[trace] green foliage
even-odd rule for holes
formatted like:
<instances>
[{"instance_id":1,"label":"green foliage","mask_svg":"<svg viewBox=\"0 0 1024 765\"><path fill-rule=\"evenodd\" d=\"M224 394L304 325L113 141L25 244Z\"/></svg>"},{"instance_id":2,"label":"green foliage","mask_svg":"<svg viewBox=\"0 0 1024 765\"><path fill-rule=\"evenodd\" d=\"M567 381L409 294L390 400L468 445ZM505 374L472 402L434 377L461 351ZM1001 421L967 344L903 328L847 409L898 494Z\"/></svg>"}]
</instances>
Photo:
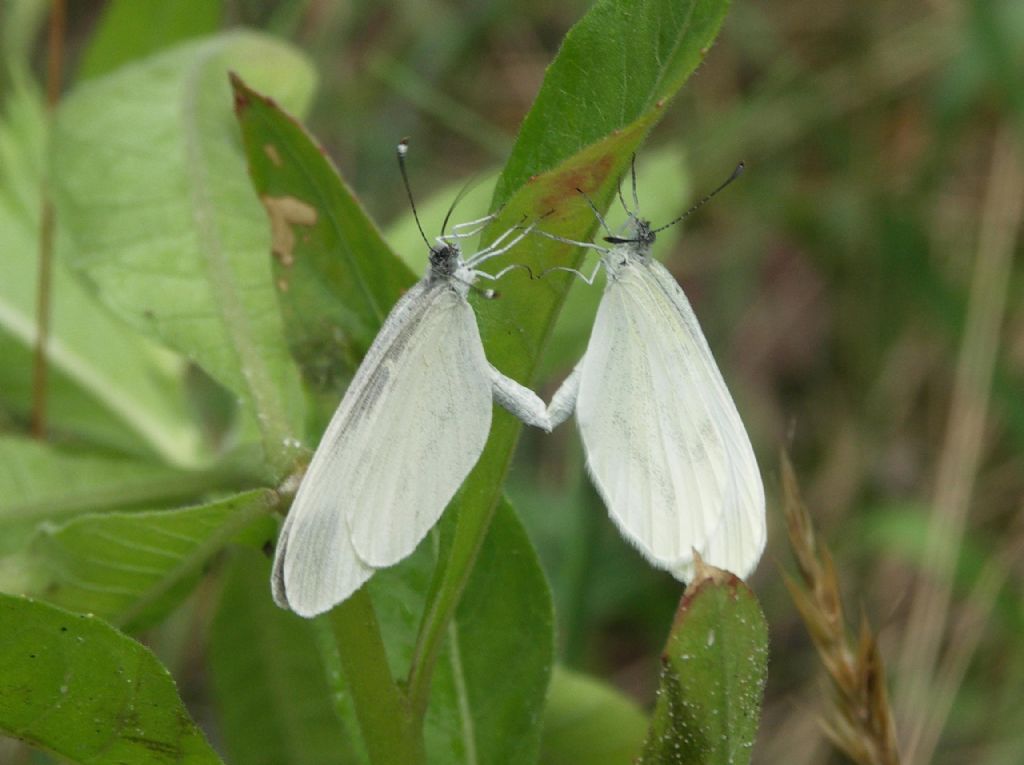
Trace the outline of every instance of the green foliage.
<instances>
[{"instance_id":1,"label":"green foliage","mask_svg":"<svg viewBox=\"0 0 1024 765\"><path fill-rule=\"evenodd\" d=\"M473 571L455 615L446 630L446 642L433 677L425 723L426 744L429 762L460 763L528 763L536 761L540 732L535 722L541 717L553 658L553 617L550 591L532 546L512 508L504 501L499 507L480 552L483 563ZM423 541L414 555L395 568L380 572L370 581L370 591L377 610L391 666L401 673L415 661L416 631L437 564L448 559L452 521Z\"/></svg>"},{"instance_id":2,"label":"green foliage","mask_svg":"<svg viewBox=\"0 0 1024 765\"><path fill-rule=\"evenodd\" d=\"M554 168L568 157L620 130L624 132L637 121L654 119L703 59L718 32L728 9L728 0L700 0L633 2L600 0L565 36L556 61L549 68L537 99L523 123L518 138L497 187L494 200L501 204L539 172Z\"/></svg>"},{"instance_id":3,"label":"green foliage","mask_svg":"<svg viewBox=\"0 0 1024 765\"><path fill-rule=\"evenodd\" d=\"M270 574L269 562L253 551L239 549L228 566L218 608L209 635L210 669L228 761L242 765L327 765L356 762L352 739L358 740L358 728L343 731L341 718L336 714L327 672L330 665L322 659L316 624L276 607L270 599L267 585Z\"/></svg>"},{"instance_id":4,"label":"green foliage","mask_svg":"<svg viewBox=\"0 0 1024 765\"><path fill-rule=\"evenodd\" d=\"M267 513L278 504L276 494L268 490L254 490L204 505L182 509L129 513L87 514L60 526L44 526L33 544L33 559L44 573L39 593L60 606L96 614L128 630L138 630L160 620L192 590L204 567L217 552L244 532L244 538L259 547L270 542L274 528Z\"/></svg>"},{"instance_id":5,"label":"green foliage","mask_svg":"<svg viewBox=\"0 0 1024 765\"><path fill-rule=\"evenodd\" d=\"M640 752L648 725L647 717L637 704L611 687L585 675L557 666L553 674L544 717L540 765L571 765L576 762L591 765L624 765L635 761Z\"/></svg>"},{"instance_id":6,"label":"green foliage","mask_svg":"<svg viewBox=\"0 0 1024 765\"><path fill-rule=\"evenodd\" d=\"M63 520L86 512L138 507L153 503L185 499L211 486L215 477L205 473L188 472L165 465L122 456L67 452L25 438L10 436L0 439L0 555L22 545L33 528L41 522Z\"/></svg>"},{"instance_id":7,"label":"green foliage","mask_svg":"<svg viewBox=\"0 0 1024 765\"><path fill-rule=\"evenodd\" d=\"M507 203L493 231L548 212L543 228L579 238L598 236L577 182L604 208L637 145L640 199L644 216L665 222L747 159L746 177L684 224L661 233L655 250L687 291L761 459L778 442L790 444L849 596L898 645L905 594L916 579L931 583L928 534L961 551L957 566L935 582L952 595L936 673L919 676L890 663L898 720L928 714L917 761L1024 762L1018 699L1024 676L1017 516L1022 492L1021 258L1001 285L1009 308L992 333L993 383L950 396L978 347L962 345L974 313L999 302L970 292L971 276L995 243L1021 250L1010 190L990 181L1020 162L1024 6L1017 0L810 5L733 4L719 42L709 43L725 3L585 0L554 4L404 2L383 13L376 6L285 0L70 3L62 92L80 119L60 115L57 135L75 139L51 152L40 84L46 69L47 0L8 0L0 5L0 489L0 591L37 593L57 556L78 568L82 551L118 559L93 531L136 534L134 512L169 520L258 486L281 486L282 510L305 459L294 439L311 446L396 292L427 265L393 161L394 141L411 136L410 173L426 230L432 235L467 177L483 176L454 213L462 221ZM548 436L528 430L506 479L516 425L498 412L493 446L442 530L409 564L369 586L391 656L379 676L401 702L412 662L433 754L455 741L449 627L464 617L458 602L497 554L482 542L494 501L507 492L541 554L558 603L557 661L625 688L640 707L581 676L556 673L542 713L531 685L525 705L544 718L543 762L628 762L638 748L655 662L680 589L622 541L590 486L572 425ZM324 760L368 762L352 691L325 624L299 622L269 604L264 563L249 549L242 563L218 541L156 603L144 638L187 684L187 698L235 762L298 759L305 743ZM499 283L500 299L475 304L492 362L547 397L582 351L601 290L556 273L534 280L515 270ZM817 675L791 603L772 567L763 563L753 584L779 635L757 760L828 759L814 723ZM46 442L28 443L40 199L49 175L59 191ZM296 115L304 110L286 91L312 88L281 43L244 32L169 50L175 42L214 33L214 26L269 30L308 55L323 83L306 125L318 143L275 111L264 124L233 121L227 67ZM979 465L959 487L965 523L936 525L935 466L953 435L972 422L982 436ZM264 192L308 201L318 222L292 225L302 265L282 270L259 198ZM536 270L594 260L532 236L494 267L524 261ZM243 165L273 123L284 129L308 178L257 154L250 185ZM371 312L347 279L371 251L390 281ZM0 737L0 763L49 763L58 758ZM401 611L380 594L389 576L416 589ZM59 582L54 592L77 610L97 598ZM200 163L189 163L181 149L187 128L200 137ZM902 685L934 686L927 705L907 703ZM264 542L273 520L266 512L241 542ZM404 269L382 248L365 207L382 226ZM677 84L709 47L707 62L674 100ZM217 250L194 222L205 213L224 248ZM324 226L331 204L353 213L342 226ZM342 184L317 152L320 143L345 172ZM513 673L519 646L493 662ZM302 286L285 295L275 283L285 273ZM995 156L992 148L1015 134L1017 149ZM766 561L781 555L777 522ZM550 68L564 30L583 15ZM245 377L254 357L267 374ZM461 659L471 650L458 626ZM488 713L470 693L473 715Z\"/></svg>"},{"instance_id":8,"label":"green foliage","mask_svg":"<svg viewBox=\"0 0 1024 765\"><path fill-rule=\"evenodd\" d=\"M316 77L304 56L283 42L249 31L215 34L222 4L111 2L87 45L74 83L54 118L51 157L45 151L47 118L29 86L7 98L0 133L0 246L13 253L0 288L0 352L13 363L0 369L0 414L28 412L39 188L49 182L58 208L52 341L51 429L72 443L63 448L0 438L0 587L30 592L81 615L0 596L0 729L75 762L219 762L186 714L168 676L148 651L109 625L133 632L155 628L170 656L202 654L192 642L203 637L225 752L235 763L366 763L427 761L441 763L624 762L639 752L646 718L637 705L582 675L560 671L547 699L556 647L551 593L532 544L503 490L520 424L498 410L486 451L448 514L408 560L381 572L326 620L308 622L272 606L265 553L306 458L298 440L314 441L392 305L427 263L420 237L405 237L397 257L318 142L294 119L310 102ZM549 69L505 167L472 193L457 219L498 211L482 242L526 221L573 240L590 239L597 223L579 188L605 210L631 158L711 45L728 9L726 0L599 0L571 31ZM580 354L600 292L559 273L531 280L519 270L502 282L498 301L473 299L488 357L501 370L524 382ZM760 615L748 591L732 588L746 610L739 616L700 589L670 641L668 676L676 695L704 689L709 717L680 732L662 695L654 722L658 737L724 734L745 753L756 725L759 697L740 702L746 728L723 711L726 698L763 680L739 677L729 657L756 638L741 632L714 648L719 664L687 678L677 666L688 633ZM684 204L678 151L640 157L645 216L670 219ZM526 264L536 273L583 259L570 246L532 235L506 261ZM192 628L214 611L209 628L168 640L164 624L209 571L222 572L223 589L200 588L184 618ZM238 404L231 425L202 416L223 392ZM455 193L426 200L422 209L438 224ZM301 13L285 6L274 17L282 24ZM643 184L660 188L647 203ZM572 314L558 323L567 298Z\"/></svg>"},{"instance_id":9,"label":"green foliage","mask_svg":"<svg viewBox=\"0 0 1024 765\"><path fill-rule=\"evenodd\" d=\"M181 391L183 364L178 357L131 332L110 317L59 259L52 274L52 314L47 358L50 371L49 418L53 430L63 437L80 437L95 445L159 457L177 464L195 464L200 460L199 434L190 420ZM45 135L43 109L36 93L20 74L15 76L15 84L3 102L3 119L0 123L0 250L3 254L3 276L0 283L0 366L0 404L21 416L27 415L30 399L32 344L34 340L37 233L39 222L39 188L43 178ZM66 254L69 242L57 233L57 250Z\"/></svg>"},{"instance_id":10,"label":"green foliage","mask_svg":"<svg viewBox=\"0 0 1024 765\"><path fill-rule=\"evenodd\" d=\"M271 100L249 89L238 76L232 75L236 112L242 131L252 182L271 222L274 279L290 349L308 387L315 393L325 394L327 415L334 409L352 371L369 346L394 302L415 281L412 275L392 253L323 150L306 131ZM420 246L418 253L425 263L427 255Z\"/></svg>"},{"instance_id":11,"label":"green foliage","mask_svg":"<svg viewBox=\"0 0 1024 765\"><path fill-rule=\"evenodd\" d=\"M93 765L115 765L128 762L139 765L216 765L220 761L179 701L172 678L148 650L93 616L76 614L29 600L0 594L0 731L47 749L72 762Z\"/></svg>"},{"instance_id":12,"label":"green foliage","mask_svg":"<svg viewBox=\"0 0 1024 765\"><path fill-rule=\"evenodd\" d=\"M682 600L662 658L662 674L654 715L640 762L644 765L742 765L749 762L756 734L767 670L768 634L764 616L753 593L737 577L713 567L700 565Z\"/></svg>"},{"instance_id":13,"label":"green foliage","mask_svg":"<svg viewBox=\"0 0 1024 765\"><path fill-rule=\"evenodd\" d=\"M181 41L214 33L217 29L222 13L221 0L177 0L169 3L162 0L113 0L105 5L101 20L83 56L78 73L79 79L87 79L104 74L136 59L142 58Z\"/></svg>"},{"instance_id":14,"label":"green foliage","mask_svg":"<svg viewBox=\"0 0 1024 765\"><path fill-rule=\"evenodd\" d=\"M313 73L298 53L283 44L252 33L233 33L178 47L77 86L62 103L57 123L55 162L61 169L57 182L58 215L72 235L72 265L95 286L104 302L122 318L198 362L210 375L241 398L243 408L257 418L267 462L275 475L287 470L293 460L291 441L301 424L303 406L297 373L284 347L268 259L270 239L262 213L248 186L231 111L227 72L236 69L299 110L307 102L313 86Z\"/></svg>"}]
</instances>

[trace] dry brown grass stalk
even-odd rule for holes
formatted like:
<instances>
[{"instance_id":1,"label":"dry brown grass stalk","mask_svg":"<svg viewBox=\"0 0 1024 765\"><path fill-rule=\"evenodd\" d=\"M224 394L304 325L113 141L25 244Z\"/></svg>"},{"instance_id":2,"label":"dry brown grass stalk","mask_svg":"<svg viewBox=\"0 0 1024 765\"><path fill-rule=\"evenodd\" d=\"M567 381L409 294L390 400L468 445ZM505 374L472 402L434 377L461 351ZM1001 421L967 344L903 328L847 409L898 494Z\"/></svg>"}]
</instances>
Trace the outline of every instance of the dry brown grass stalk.
<instances>
[{"instance_id":1,"label":"dry brown grass stalk","mask_svg":"<svg viewBox=\"0 0 1024 765\"><path fill-rule=\"evenodd\" d=\"M836 747L859 765L898 765L900 760L892 715L887 692L884 666L877 642L865 615L861 613L859 635L855 637L848 628L833 560L827 547L817 539L811 519L800 495L797 479L787 456L783 454L781 459L784 508L791 548L796 559L799 577L785 575L785 582L807 628L828 676L832 691L830 704L821 721L824 731Z\"/></svg>"}]
</instances>

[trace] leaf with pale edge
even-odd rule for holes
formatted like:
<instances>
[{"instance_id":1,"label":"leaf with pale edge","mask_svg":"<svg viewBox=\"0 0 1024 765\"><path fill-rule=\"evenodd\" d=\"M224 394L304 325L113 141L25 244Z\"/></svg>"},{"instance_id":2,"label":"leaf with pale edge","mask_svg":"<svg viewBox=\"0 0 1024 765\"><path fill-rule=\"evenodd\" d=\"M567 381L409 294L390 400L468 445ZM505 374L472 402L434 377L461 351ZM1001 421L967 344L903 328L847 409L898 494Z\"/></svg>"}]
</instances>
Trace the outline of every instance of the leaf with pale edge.
<instances>
[{"instance_id":1,"label":"leaf with pale edge","mask_svg":"<svg viewBox=\"0 0 1024 765\"><path fill-rule=\"evenodd\" d=\"M304 403L297 370L287 352L267 256L271 243L263 212L252 194L234 121L227 72L236 69L299 111L308 100L315 80L310 66L296 50L272 38L248 32L234 32L179 46L76 86L61 104L56 121L54 166L61 169L54 179L58 219L65 223L74 243L72 265L95 287L101 299L122 318L195 360L215 379L236 394L258 423L271 477L277 478L292 468L295 436L303 425Z\"/></svg>"},{"instance_id":2,"label":"leaf with pale edge","mask_svg":"<svg viewBox=\"0 0 1024 765\"><path fill-rule=\"evenodd\" d=\"M269 512L278 500L275 492L265 489L241 493L219 501L189 508L143 512L94 514L82 516L62 525L44 527L33 542L32 558L44 574L39 594L52 602L74 610L96 613L128 630L138 630L159 621L192 590L210 559L234 539L259 547L273 539L274 524Z\"/></svg>"},{"instance_id":3,"label":"leaf with pale edge","mask_svg":"<svg viewBox=\"0 0 1024 765\"><path fill-rule=\"evenodd\" d=\"M364 354L396 300L417 279L391 251L322 148L308 132L272 100L252 90L236 75L232 75L236 113L242 132L253 185L268 216L272 238L274 281L284 318L288 344L308 386L316 393L326 393L333 409L350 373ZM424 263L427 259L421 241L418 250Z\"/></svg>"}]
</instances>

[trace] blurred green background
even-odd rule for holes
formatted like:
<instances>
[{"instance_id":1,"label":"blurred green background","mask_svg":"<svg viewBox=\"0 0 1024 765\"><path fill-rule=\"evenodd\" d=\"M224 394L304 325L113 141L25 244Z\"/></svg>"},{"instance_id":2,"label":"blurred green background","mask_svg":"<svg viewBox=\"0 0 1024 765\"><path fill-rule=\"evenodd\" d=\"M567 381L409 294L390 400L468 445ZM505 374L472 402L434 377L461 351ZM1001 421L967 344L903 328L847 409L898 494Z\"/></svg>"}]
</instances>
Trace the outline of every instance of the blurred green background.
<instances>
[{"instance_id":1,"label":"blurred green background","mask_svg":"<svg viewBox=\"0 0 1024 765\"><path fill-rule=\"evenodd\" d=\"M1024 477L1024 285L1018 255L1024 181L1024 4L1018 0L878 0L869 3L736 0L719 39L638 158L641 210L657 224L671 219L745 160L745 177L658 243L658 251L688 293L753 439L769 495L769 545L752 585L765 607L773 639L767 698L754 762L837 763L818 725L824 691L819 664L779 574L790 561L778 500L778 451L789 449L822 536L832 547L850 613L863 609L876 629L886 658L900 738L909 762L1024 763L1024 612L1021 607ZM291 40L315 60L322 83L308 123L402 256L423 268L392 151L398 138L411 136L410 173L429 231L467 178L479 179L457 219L486 206L490 188L564 33L590 3L409 0L402 3L232 0L171 3L177 13L208 13L211 28L252 27ZM566 665L602 676L646 705L654 695L658 652L680 592L679 583L652 569L620 538L586 478L576 429L568 424L549 437L526 431L507 488L541 553L556 598L560 654ZM549 350L537 391L547 399L584 349L600 288L577 285ZM75 0L69 7L67 72L89 65L81 56L104 11L104 3ZM4 42L31 51L37 73L44 72L45 46L30 19L45 3L22 3ZM170 663L201 720L205 680L186 671L195 658L185 647Z\"/></svg>"}]
</instances>

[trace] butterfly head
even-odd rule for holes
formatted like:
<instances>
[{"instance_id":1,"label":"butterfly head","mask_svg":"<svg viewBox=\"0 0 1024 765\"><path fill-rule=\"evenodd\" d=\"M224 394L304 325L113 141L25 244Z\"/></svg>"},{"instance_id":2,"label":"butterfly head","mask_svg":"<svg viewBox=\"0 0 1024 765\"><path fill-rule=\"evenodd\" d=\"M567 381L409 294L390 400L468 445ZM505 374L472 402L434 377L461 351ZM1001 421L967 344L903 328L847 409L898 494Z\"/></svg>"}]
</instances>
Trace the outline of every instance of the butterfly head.
<instances>
[{"instance_id":1,"label":"butterfly head","mask_svg":"<svg viewBox=\"0 0 1024 765\"><path fill-rule=\"evenodd\" d=\"M630 215L626 236L610 236L604 237L604 241L617 246L623 246L629 253L645 259L649 254L650 250L656 239L656 230L651 227L650 221Z\"/></svg>"},{"instance_id":2,"label":"butterfly head","mask_svg":"<svg viewBox=\"0 0 1024 765\"><path fill-rule=\"evenodd\" d=\"M432 277L450 278L455 275L461 264L461 254L459 249L455 244L440 243L430 248L429 260Z\"/></svg>"}]
</instances>

